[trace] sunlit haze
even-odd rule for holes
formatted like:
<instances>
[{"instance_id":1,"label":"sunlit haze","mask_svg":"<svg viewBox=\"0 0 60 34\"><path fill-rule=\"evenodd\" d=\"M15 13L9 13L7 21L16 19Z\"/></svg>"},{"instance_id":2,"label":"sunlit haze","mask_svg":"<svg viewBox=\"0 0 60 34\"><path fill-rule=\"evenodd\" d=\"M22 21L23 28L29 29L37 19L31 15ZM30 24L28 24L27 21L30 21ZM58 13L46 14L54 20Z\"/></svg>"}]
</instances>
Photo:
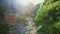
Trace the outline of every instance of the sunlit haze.
<instances>
[{"instance_id":1,"label":"sunlit haze","mask_svg":"<svg viewBox=\"0 0 60 34\"><path fill-rule=\"evenodd\" d=\"M28 12L32 10L34 6L35 6L39 3L43 2L45 0L9 0L9 5L11 5L12 4L14 8L15 8L17 12L16 13L17 16L22 14L20 13L23 12L28 11ZM24 10L23 11L23 9L24 9Z\"/></svg>"},{"instance_id":2,"label":"sunlit haze","mask_svg":"<svg viewBox=\"0 0 60 34\"><path fill-rule=\"evenodd\" d=\"M45 0L31 0L34 4L35 5L44 1Z\"/></svg>"},{"instance_id":3,"label":"sunlit haze","mask_svg":"<svg viewBox=\"0 0 60 34\"><path fill-rule=\"evenodd\" d=\"M26 5L30 3L30 2L34 4L35 5L44 1L45 0L16 0L16 2L22 4Z\"/></svg>"}]
</instances>

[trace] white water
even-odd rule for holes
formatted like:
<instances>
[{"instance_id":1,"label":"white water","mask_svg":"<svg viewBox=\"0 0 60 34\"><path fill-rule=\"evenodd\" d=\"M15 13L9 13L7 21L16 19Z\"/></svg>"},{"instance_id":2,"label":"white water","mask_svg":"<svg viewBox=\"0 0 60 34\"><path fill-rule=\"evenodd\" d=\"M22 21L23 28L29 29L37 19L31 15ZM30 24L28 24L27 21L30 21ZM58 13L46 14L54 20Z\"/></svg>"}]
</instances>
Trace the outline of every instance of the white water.
<instances>
[{"instance_id":1,"label":"white water","mask_svg":"<svg viewBox=\"0 0 60 34\"><path fill-rule=\"evenodd\" d=\"M10 34L30 34L30 31L29 30L32 29L32 25L34 25L32 18L26 18L27 21L27 23L25 23L25 25L23 25L19 23L12 27L12 28L10 28ZM24 23L23 23L24 24Z\"/></svg>"}]
</instances>

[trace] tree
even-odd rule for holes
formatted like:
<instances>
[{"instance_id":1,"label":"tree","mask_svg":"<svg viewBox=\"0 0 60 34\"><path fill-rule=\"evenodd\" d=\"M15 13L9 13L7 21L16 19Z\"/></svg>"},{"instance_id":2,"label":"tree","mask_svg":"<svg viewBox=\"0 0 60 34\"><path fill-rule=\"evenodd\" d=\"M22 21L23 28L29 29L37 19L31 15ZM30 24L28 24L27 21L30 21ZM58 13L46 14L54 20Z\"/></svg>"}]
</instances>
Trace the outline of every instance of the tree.
<instances>
[{"instance_id":1,"label":"tree","mask_svg":"<svg viewBox=\"0 0 60 34\"><path fill-rule=\"evenodd\" d=\"M5 14L4 13L6 9L6 4L2 2L0 2L0 34L7 34L9 26L9 23L7 21L6 22L4 18Z\"/></svg>"},{"instance_id":2,"label":"tree","mask_svg":"<svg viewBox=\"0 0 60 34\"><path fill-rule=\"evenodd\" d=\"M4 13L6 10L6 4L4 3L0 3L0 19L3 19L4 15Z\"/></svg>"},{"instance_id":3,"label":"tree","mask_svg":"<svg viewBox=\"0 0 60 34\"><path fill-rule=\"evenodd\" d=\"M39 9L36 13L34 19L35 24L38 26L42 26L42 28L40 28L37 32L38 34L42 33L40 34L57 34L58 33L59 34L60 31L59 30L60 27L59 26L60 24L58 25L56 24L60 23L59 20L60 16L60 0L45 0L41 5L40 3L40 8ZM58 28L56 28L57 26Z\"/></svg>"}]
</instances>

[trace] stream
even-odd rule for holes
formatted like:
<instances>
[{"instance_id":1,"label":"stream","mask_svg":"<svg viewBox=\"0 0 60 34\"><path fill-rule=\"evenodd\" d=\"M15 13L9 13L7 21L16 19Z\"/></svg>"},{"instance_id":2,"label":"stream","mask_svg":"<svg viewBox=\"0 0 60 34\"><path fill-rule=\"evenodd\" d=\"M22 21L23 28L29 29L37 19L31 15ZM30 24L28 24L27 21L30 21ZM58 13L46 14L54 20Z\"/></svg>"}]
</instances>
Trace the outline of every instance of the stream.
<instances>
[{"instance_id":1,"label":"stream","mask_svg":"<svg viewBox=\"0 0 60 34\"><path fill-rule=\"evenodd\" d=\"M30 34L30 31L34 29L32 28L34 25L33 19L30 17L25 19L27 20L27 23L23 24L25 23L22 24L18 23L12 27L10 29L9 33L12 34Z\"/></svg>"}]
</instances>

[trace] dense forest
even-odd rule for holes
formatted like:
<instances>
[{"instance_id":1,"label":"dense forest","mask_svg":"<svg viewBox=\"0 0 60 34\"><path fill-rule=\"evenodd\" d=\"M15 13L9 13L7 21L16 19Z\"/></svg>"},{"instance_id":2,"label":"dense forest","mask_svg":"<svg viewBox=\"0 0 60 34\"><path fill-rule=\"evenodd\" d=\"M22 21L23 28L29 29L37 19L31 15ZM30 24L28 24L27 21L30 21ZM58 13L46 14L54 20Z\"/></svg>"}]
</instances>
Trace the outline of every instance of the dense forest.
<instances>
[{"instance_id":1,"label":"dense forest","mask_svg":"<svg viewBox=\"0 0 60 34\"><path fill-rule=\"evenodd\" d=\"M1 2L0 3L0 34L7 34L9 27L9 23L5 20L4 16L5 16L4 12L6 11L6 4Z\"/></svg>"},{"instance_id":2,"label":"dense forest","mask_svg":"<svg viewBox=\"0 0 60 34\"><path fill-rule=\"evenodd\" d=\"M33 20L35 24L38 29L39 26L41 26L41 28L39 28L36 32L36 34L60 34L60 0L44 0L45 1L36 5L36 7L35 7L35 12L33 12L34 16L33 16ZM5 15L5 12L7 9L6 3L3 2L0 2L0 34L8 34L9 32L10 23L5 18L6 15ZM24 16L23 17L20 17L21 19L20 19L21 21L20 22L24 24L25 23L25 20L23 19ZM19 20L16 20L19 21ZM31 6L29 5L29 6ZM37 1L37 0L36 0ZM19 19L19 18L18 18ZM20 33L19 33L20 34Z\"/></svg>"},{"instance_id":3,"label":"dense forest","mask_svg":"<svg viewBox=\"0 0 60 34\"><path fill-rule=\"evenodd\" d=\"M34 16L34 21L37 27L42 26L41 28L37 30L36 34L60 34L60 0L44 0L44 2L40 3L40 7L37 11Z\"/></svg>"}]
</instances>

